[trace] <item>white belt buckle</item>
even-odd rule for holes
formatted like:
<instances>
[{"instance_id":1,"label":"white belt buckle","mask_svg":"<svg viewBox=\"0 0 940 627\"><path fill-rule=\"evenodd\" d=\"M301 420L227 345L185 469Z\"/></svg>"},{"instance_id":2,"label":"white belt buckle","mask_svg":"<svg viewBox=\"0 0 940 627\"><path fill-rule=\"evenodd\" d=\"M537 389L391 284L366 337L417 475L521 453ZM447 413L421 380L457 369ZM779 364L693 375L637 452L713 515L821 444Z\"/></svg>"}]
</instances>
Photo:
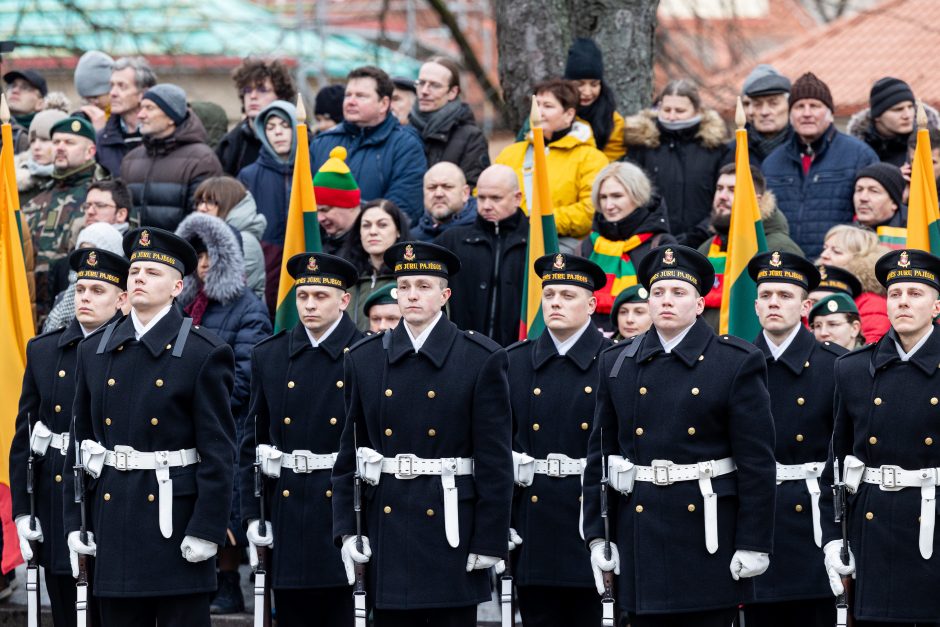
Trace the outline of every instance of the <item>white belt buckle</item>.
<instances>
[{"instance_id":1,"label":"white belt buckle","mask_svg":"<svg viewBox=\"0 0 940 627\"><path fill-rule=\"evenodd\" d=\"M295 473L308 473L312 472L309 466L309 460L305 455L301 455L295 454L294 457L294 469L293 469Z\"/></svg>"},{"instance_id":2,"label":"white belt buckle","mask_svg":"<svg viewBox=\"0 0 940 627\"><path fill-rule=\"evenodd\" d=\"M652 460L651 467L653 471L653 479L652 483L659 486L664 486L671 485L673 481L670 476L669 468L673 465L671 461L667 460Z\"/></svg>"},{"instance_id":3,"label":"white belt buckle","mask_svg":"<svg viewBox=\"0 0 940 627\"><path fill-rule=\"evenodd\" d=\"M394 456L397 464L397 470L393 475L398 479L411 479L415 478L414 469L414 461L417 457L412 454L401 454Z\"/></svg>"},{"instance_id":4,"label":"white belt buckle","mask_svg":"<svg viewBox=\"0 0 940 627\"><path fill-rule=\"evenodd\" d=\"M550 477L561 477L561 460L549 457L546 461L546 475Z\"/></svg>"},{"instance_id":5,"label":"white belt buckle","mask_svg":"<svg viewBox=\"0 0 940 627\"><path fill-rule=\"evenodd\" d=\"M901 470L899 466L893 465L882 465L880 469L881 475L880 489L884 491L899 491L903 486L898 487L897 477L897 473Z\"/></svg>"},{"instance_id":6,"label":"white belt buckle","mask_svg":"<svg viewBox=\"0 0 940 627\"><path fill-rule=\"evenodd\" d=\"M128 470L128 457L134 450L132 447L124 445L118 445L114 447L114 468L120 471L124 471Z\"/></svg>"}]
</instances>

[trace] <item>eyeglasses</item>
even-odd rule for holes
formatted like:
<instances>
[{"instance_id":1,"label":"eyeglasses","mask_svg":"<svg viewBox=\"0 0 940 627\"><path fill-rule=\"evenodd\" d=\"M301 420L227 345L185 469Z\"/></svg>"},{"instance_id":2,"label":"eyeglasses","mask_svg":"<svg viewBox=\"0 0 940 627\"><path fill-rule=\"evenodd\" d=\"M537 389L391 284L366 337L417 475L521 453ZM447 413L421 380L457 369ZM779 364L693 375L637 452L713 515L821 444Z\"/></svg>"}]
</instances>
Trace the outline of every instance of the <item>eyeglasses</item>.
<instances>
[{"instance_id":1,"label":"eyeglasses","mask_svg":"<svg viewBox=\"0 0 940 627\"><path fill-rule=\"evenodd\" d=\"M264 95L272 93L274 90L265 86L253 86L249 87L245 87L240 90L240 94L244 96L248 95L254 92L260 95Z\"/></svg>"},{"instance_id":2,"label":"eyeglasses","mask_svg":"<svg viewBox=\"0 0 940 627\"><path fill-rule=\"evenodd\" d=\"M80 205L80 207L83 212L87 212L91 209L98 211L104 210L110 208L116 208L116 204L100 203L94 202L90 203L86 202Z\"/></svg>"},{"instance_id":3,"label":"eyeglasses","mask_svg":"<svg viewBox=\"0 0 940 627\"><path fill-rule=\"evenodd\" d=\"M434 91L438 91L446 88L447 86L441 83L434 81L428 81L419 79L414 82L416 89L420 89L426 87Z\"/></svg>"}]
</instances>

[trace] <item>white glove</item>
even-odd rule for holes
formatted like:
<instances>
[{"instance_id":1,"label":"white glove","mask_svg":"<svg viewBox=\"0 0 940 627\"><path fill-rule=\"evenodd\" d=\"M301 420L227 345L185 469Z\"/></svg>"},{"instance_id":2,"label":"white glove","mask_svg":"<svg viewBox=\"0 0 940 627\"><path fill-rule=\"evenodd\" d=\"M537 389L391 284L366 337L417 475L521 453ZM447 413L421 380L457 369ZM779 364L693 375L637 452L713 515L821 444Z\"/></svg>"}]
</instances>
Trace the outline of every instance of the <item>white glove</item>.
<instances>
[{"instance_id":1,"label":"white glove","mask_svg":"<svg viewBox=\"0 0 940 627\"><path fill-rule=\"evenodd\" d=\"M757 576L762 574L766 571L770 564L769 555L765 553L747 550L736 550L732 557L730 568L732 578L736 581L742 578L748 578Z\"/></svg>"},{"instance_id":2,"label":"white glove","mask_svg":"<svg viewBox=\"0 0 940 627\"><path fill-rule=\"evenodd\" d=\"M254 569L258 566L258 556L257 547L262 546L273 547L273 533L270 521L266 521L265 529L266 535L261 535L259 530L260 522L258 519L250 520L247 527L246 534L249 544L249 559L251 568Z\"/></svg>"},{"instance_id":3,"label":"white glove","mask_svg":"<svg viewBox=\"0 0 940 627\"><path fill-rule=\"evenodd\" d=\"M603 579L603 573L613 571L615 575L620 575L620 566L619 553L616 543L610 542L611 555L609 560L605 558L605 540L600 538L590 541L591 562L595 583L598 594L603 594L605 590Z\"/></svg>"},{"instance_id":4,"label":"white glove","mask_svg":"<svg viewBox=\"0 0 940 627\"><path fill-rule=\"evenodd\" d=\"M508 548L510 552L514 550L524 542L515 529L510 527L509 529ZM495 566L495 571L497 575L502 575L506 568L505 561L501 559Z\"/></svg>"},{"instance_id":5,"label":"white glove","mask_svg":"<svg viewBox=\"0 0 940 627\"><path fill-rule=\"evenodd\" d=\"M67 541L69 549L70 562L73 578L78 578L79 574L78 559L78 555L81 554L93 557L95 556L97 547L94 539L94 535L91 531L87 532L87 545L80 540L81 531L73 531L68 534Z\"/></svg>"},{"instance_id":6,"label":"white glove","mask_svg":"<svg viewBox=\"0 0 940 627\"><path fill-rule=\"evenodd\" d=\"M475 554L477 553L469 553L465 571L470 572L474 570L484 570L496 566L498 562L502 561L501 558L497 557Z\"/></svg>"},{"instance_id":7,"label":"white glove","mask_svg":"<svg viewBox=\"0 0 940 627\"><path fill-rule=\"evenodd\" d=\"M33 553L29 543L30 541L43 542L43 534L39 519L35 517L35 530L30 529L30 515L22 515L16 518L15 523L19 539L20 548L24 561L28 561L33 558Z\"/></svg>"},{"instance_id":8,"label":"white glove","mask_svg":"<svg viewBox=\"0 0 940 627\"><path fill-rule=\"evenodd\" d=\"M372 555L368 537L362 535L362 552L358 551L356 547L357 536L353 535L343 536L343 542L341 550L341 556L345 570L348 582L352 586L355 582L355 573L354 569L356 563L364 564L369 562Z\"/></svg>"},{"instance_id":9,"label":"white glove","mask_svg":"<svg viewBox=\"0 0 940 627\"><path fill-rule=\"evenodd\" d=\"M831 589L834 595L837 596L844 593L844 588L841 578L844 576L854 576L855 572L855 562L854 555L849 548L849 564L844 564L841 558L842 540L834 540L829 542L823 547L824 555L824 562Z\"/></svg>"},{"instance_id":10,"label":"white glove","mask_svg":"<svg viewBox=\"0 0 940 627\"><path fill-rule=\"evenodd\" d=\"M191 563L197 563L205 561L215 556L218 550L218 544L188 535L186 535L180 545L182 557Z\"/></svg>"}]
</instances>

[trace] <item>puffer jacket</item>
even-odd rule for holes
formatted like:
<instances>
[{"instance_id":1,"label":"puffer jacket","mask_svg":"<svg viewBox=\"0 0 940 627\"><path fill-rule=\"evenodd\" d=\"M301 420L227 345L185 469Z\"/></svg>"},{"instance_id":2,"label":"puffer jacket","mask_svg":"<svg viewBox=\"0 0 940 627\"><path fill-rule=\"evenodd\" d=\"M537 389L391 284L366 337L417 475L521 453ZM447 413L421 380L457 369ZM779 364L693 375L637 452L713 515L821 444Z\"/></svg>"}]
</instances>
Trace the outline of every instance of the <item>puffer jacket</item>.
<instances>
[{"instance_id":1,"label":"puffer jacket","mask_svg":"<svg viewBox=\"0 0 940 627\"><path fill-rule=\"evenodd\" d=\"M854 216L853 197L855 176L859 169L878 161L878 157L870 147L861 141L838 131L833 124L814 145L815 155L807 176L803 174L801 155L803 147L796 134L790 141L774 150L762 164L768 188L775 193L779 208L788 219L792 238L810 259L818 257L821 251L825 234L833 225L852 222Z\"/></svg>"},{"instance_id":2,"label":"puffer jacket","mask_svg":"<svg viewBox=\"0 0 940 627\"><path fill-rule=\"evenodd\" d=\"M609 164L607 157L596 148L591 127L585 122L576 120L568 133L556 140L547 142L547 163L552 203L557 233L561 237L583 238L589 233L594 215L594 209L591 199L591 191L595 176ZM525 196L525 183L523 171L527 152L531 144L531 132L525 141L517 142L506 147L498 156L495 163L509 166L516 171L523 194L522 208L528 215L527 200Z\"/></svg>"},{"instance_id":3,"label":"puffer jacket","mask_svg":"<svg viewBox=\"0 0 940 627\"><path fill-rule=\"evenodd\" d=\"M867 108L853 114L846 127L846 133L868 144L878 156L880 161L890 163L899 167L907 163L909 134L887 138L881 136L876 130L871 117L871 109ZM924 107L928 120L928 128L940 128L940 112L924 102Z\"/></svg>"},{"instance_id":4,"label":"puffer jacket","mask_svg":"<svg viewBox=\"0 0 940 627\"><path fill-rule=\"evenodd\" d=\"M171 135L165 138L144 137L143 144L132 150L124 157L120 167L121 177L127 184L133 196L135 211L141 226L152 226L174 231L184 217L193 211L193 199L196 188L206 178L223 174L219 161L206 143L206 131L198 117L190 109L187 116Z\"/></svg>"},{"instance_id":5,"label":"puffer jacket","mask_svg":"<svg viewBox=\"0 0 940 627\"><path fill-rule=\"evenodd\" d=\"M209 254L210 266L203 289L209 301L199 325L213 332L232 347L235 355L235 381L231 405L236 420L244 416L248 404L250 388L250 357L252 347L273 333L266 307L251 290L246 289L244 275L244 261L236 232L221 219L201 213L194 213L184 219L175 233L186 240L197 236L205 245ZM184 308L190 306L196 299L201 285L193 272L184 278L182 292L176 301Z\"/></svg>"},{"instance_id":6,"label":"puffer jacket","mask_svg":"<svg viewBox=\"0 0 940 627\"><path fill-rule=\"evenodd\" d=\"M393 115L388 115L384 122L372 127L362 128L345 121L330 130L317 134L310 147L312 172L317 172L329 157L330 151L337 146L344 146L347 151L346 163L359 186L362 202L383 198L395 202L398 207L408 215L412 223L416 222L423 212L423 177L427 169L427 163L421 138L413 128L401 125Z\"/></svg>"},{"instance_id":7,"label":"puffer jacket","mask_svg":"<svg viewBox=\"0 0 940 627\"><path fill-rule=\"evenodd\" d=\"M627 148L627 159L645 170L656 190L665 199L671 232L683 243L685 234L709 215L719 170L725 162L727 130L718 113L712 110L704 110L699 125L676 131L667 130L659 123L657 113L651 109L625 118L624 140Z\"/></svg>"},{"instance_id":8,"label":"puffer jacket","mask_svg":"<svg viewBox=\"0 0 940 627\"><path fill-rule=\"evenodd\" d=\"M857 256L849 260L845 267L858 278L862 286L862 292L855 300L859 313L861 325L861 332L865 339L866 344L876 343L890 328L890 321L887 314L886 305L886 290L878 281L875 274L875 264L880 257L889 251L887 247L879 246L866 256Z\"/></svg>"},{"instance_id":9,"label":"puffer jacket","mask_svg":"<svg viewBox=\"0 0 940 627\"><path fill-rule=\"evenodd\" d=\"M263 250L260 241L266 227L267 221L264 215L258 213L256 203L250 191L227 214L225 221L229 226L237 230L241 236L241 245L244 256L246 281L248 288L260 298L264 300L265 288L265 267Z\"/></svg>"},{"instance_id":10,"label":"puffer jacket","mask_svg":"<svg viewBox=\"0 0 940 627\"><path fill-rule=\"evenodd\" d=\"M424 144L428 168L440 162L450 162L459 166L463 172L470 187L474 188L481 172L490 165L488 142L483 132L477 124L472 111L466 103L461 103L458 115L448 123L438 128L432 128L431 124L420 133Z\"/></svg>"}]
</instances>

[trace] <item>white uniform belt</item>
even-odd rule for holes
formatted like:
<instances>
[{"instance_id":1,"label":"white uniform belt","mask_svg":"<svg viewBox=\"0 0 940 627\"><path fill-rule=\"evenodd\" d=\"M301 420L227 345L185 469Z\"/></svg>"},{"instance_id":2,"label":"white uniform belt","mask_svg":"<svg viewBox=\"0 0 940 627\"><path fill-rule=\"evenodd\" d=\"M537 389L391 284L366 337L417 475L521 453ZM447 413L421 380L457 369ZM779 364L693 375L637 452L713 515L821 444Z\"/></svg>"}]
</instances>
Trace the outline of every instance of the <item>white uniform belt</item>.
<instances>
[{"instance_id":1,"label":"white uniform belt","mask_svg":"<svg viewBox=\"0 0 940 627\"><path fill-rule=\"evenodd\" d=\"M319 470L330 470L334 465L338 453L315 454L308 450L295 450L291 453L282 456L282 467L292 469L295 473L300 474L310 473Z\"/></svg>"},{"instance_id":2,"label":"white uniform belt","mask_svg":"<svg viewBox=\"0 0 940 627\"><path fill-rule=\"evenodd\" d=\"M68 432L58 433L53 433L46 427L42 421L37 421L32 430L30 445L32 451L36 454L41 456L44 455L49 447L59 450L61 455L66 455L69 443L69 436Z\"/></svg>"},{"instance_id":3,"label":"white uniform belt","mask_svg":"<svg viewBox=\"0 0 940 627\"><path fill-rule=\"evenodd\" d=\"M825 462L809 462L809 463L790 465L776 463L776 479L778 485L786 481L804 481L811 498L811 508L814 538L816 545L821 548L821 521L819 503L821 491L819 485L819 481Z\"/></svg>"},{"instance_id":4,"label":"white uniform belt","mask_svg":"<svg viewBox=\"0 0 940 627\"><path fill-rule=\"evenodd\" d=\"M921 491L921 509L919 539L919 548L923 559L930 559L933 553L934 533L936 514L936 487L940 482L940 468L933 467L914 470L908 470L892 465L883 465L878 468L865 468L863 462L850 454L845 461L847 487L854 493L860 482L876 485L883 491L894 492L907 488L919 487Z\"/></svg>"},{"instance_id":5,"label":"white uniform belt","mask_svg":"<svg viewBox=\"0 0 940 627\"><path fill-rule=\"evenodd\" d=\"M473 475L474 463L472 458L450 458L424 459L411 454L399 454L394 457L386 458L372 448L360 447L357 452L357 464L362 479L371 485L378 485L382 474L391 474L397 479L407 480L420 476L440 476L442 481L445 525L445 533L449 545L454 548L459 546L458 498L455 476Z\"/></svg>"},{"instance_id":6,"label":"white uniform belt","mask_svg":"<svg viewBox=\"0 0 940 627\"><path fill-rule=\"evenodd\" d=\"M154 470L158 484L158 511L160 532L166 538L171 538L173 533L172 515L173 493L170 468L188 466L200 462L200 456L195 448L166 451L144 452L136 450L129 446L121 445L115 446L113 451L107 450L99 443L93 440L84 440L80 446L86 471L93 477L98 477L105 465L122 472L141 470Z\"/></svg>"},{"instance_id":7,"label":"white uniform belt","mask_svg":"<svg viewBox=\"0 0 940 627\"><path fill-rule=\"evenodd\" d=\"M522 487L532 486L535 474L558 478L582 475L586 462L586 458L571 458L564 454L552 453L547 455L545 459L536 459L526 454L513 451L514 481Z\"/></svg>"},{"instance_id":8,"label":"white uniform belt","mask_svg":"<svg viewBox=\"0 0 940 627\"><path fill-rule=\"evenodd\" d=\"M658 486L668 486L676 482L697 481L703 498L703 509L706 547L709 553L714 554L718 548L717 519L717 496L712 487L711 480L735 471L737 467L731 457L689 464L675 464L669 460L653 460L651 466L637 466L621 456L612 455L608 457L608 472L611 487L625 494L632 493L634 481L648 482Z\"/></svg>"}]
</instances>

